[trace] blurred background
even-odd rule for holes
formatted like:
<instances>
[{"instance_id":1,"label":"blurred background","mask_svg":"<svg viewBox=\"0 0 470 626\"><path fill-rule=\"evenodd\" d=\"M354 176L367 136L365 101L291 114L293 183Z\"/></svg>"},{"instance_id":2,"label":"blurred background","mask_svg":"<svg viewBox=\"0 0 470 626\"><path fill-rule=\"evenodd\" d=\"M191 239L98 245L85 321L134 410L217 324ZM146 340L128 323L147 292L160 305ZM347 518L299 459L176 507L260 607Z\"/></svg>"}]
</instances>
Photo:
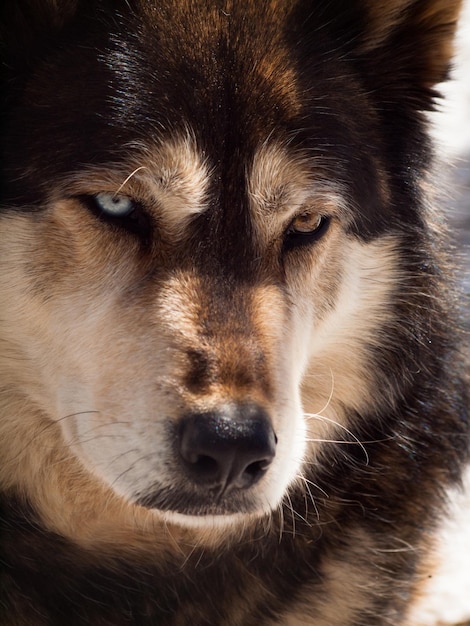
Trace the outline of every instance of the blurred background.
<instances>
[{"instance_id":1,"label":"blurred background","mask_svg":"<svg viewBox=\"0 0 470 626\"><path fill-rule=\"evenodd\" d=\"M447 208L457 252L456 259L460 266L463 289L462 306L467 329L470 333L470 0L465 0L464 8L457 37L457 52L451 80L440 88L446 98L437 112L432 114L433 130L442 164L439 173L443 177L442 192L442 206ZM418 613L420 626L451 625L470 626L470 467L464 480L465 490L454 494L451 513L442 533L438 556L441 560L440 572L430 579L426 596Z\"/></svg>"},{"instance_id":2,"label":"blurred background","mask_svg":"<svg viewBox=\"0 0 470 626\"><path fill-rule=\"evenodd\" d=\"M464 289L463 308L467 327L470 331L470 0L465 0L462 17L457 35L457 52L451 80L440 88L445 98L438 111L431 116L434 133L438 148L437 153L443 163L440 173L443 177L442 192L442 203L447 207L458 251L458 259L461 269L461 277Z\"/></svg>"}]
</instances>

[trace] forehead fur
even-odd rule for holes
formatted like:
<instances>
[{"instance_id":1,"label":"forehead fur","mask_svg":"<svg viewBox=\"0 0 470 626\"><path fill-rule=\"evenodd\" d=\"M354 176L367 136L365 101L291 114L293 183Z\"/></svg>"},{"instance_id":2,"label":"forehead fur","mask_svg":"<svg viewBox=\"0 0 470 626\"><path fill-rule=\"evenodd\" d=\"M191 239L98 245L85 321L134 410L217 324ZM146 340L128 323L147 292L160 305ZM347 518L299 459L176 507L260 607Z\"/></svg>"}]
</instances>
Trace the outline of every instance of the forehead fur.
<instances>
[{"instance_id":1,"label":"forehead fur","mask_svg":"<svg viewBox=\"0 0 470 626\"><path fill-rule=\"evenodd\" d=\"M271 142L267 141L255 152L252 164L247 173L247 187L249 202L259 241L273 241L295 215L306 213L322 216L341 216L345 224L349 224L351 212L348 206L348 195L347 190L340 181L328 176L321 158L308 158L306 154L293 150L289 146L275 141Z\"/></svg>"},{"instance_id":2,"label":"forehead fur","mask_svg":"<svg viewBox=\"0 0 470 626\"><path fill-rule=\"evenodd\" d=\"M105 192L126 195L143 203L150 210L162 215L166 226L175 231L187 217L203 212L207 208L208 192L210 180L210 167L198 148L193 135L189 131L183 134L176 134L164 141L152 143L134 142L123 147L124 162L109 164L105 168L98 166L86 168L79 173L64 179L63 187L58 189L58 198L62 193L77 195Z\"/></svg>"},{"instance_id":3,"label":"forehead fur","mask_svg":"<svg viewBox=\"0 0 470 626\"><path fill-rule=\"evenodd\" d=\"M273 213L287 212L292 213L298 211L305 203L320 200L326 203L330 202L338 208L344 205L343 190L339 181L331 181L327 175L321 158L316 159L291 149L286 145L276 142L266 141L255 153L251 168L248 175L248 192L254 210L264 216Z\"/></svg>"},{"instance_id":4,"label":"forehead fur","mask_svg":"<svg viewBox=\"0 0 470 626\"><path fill-rule=\"evenodd\" d=\"M432 107L431 85L445 76L460 0L394 0L379 10L371 0L300 2L269 0L218 3L207 0L118 0L115 11L109 11L106 3L19 0L15 12L1 15L4 63L14 84L14 106L4 117L7 121L2 131L4 182L2 202L11 206L40 205L56 181L90 164L106 165L127 159L119 185L142 164L125 152L126 145L152 145L171 141L188 127L193 130L203 163L210 162L220 211L241 213L240 190L245 190L246 170L268 137L293 142L311 158L319 154L328 165L329 178L339 182L363 219L359 233L370 238L386 229L394 212L398 224L412 220L413 193L426 159L426 140L421 111ZM189 213L197 211L205 192L203 168L191 173L193 184ZM263 196L275 193L266 182L249 191ZM385 171L383 154L388 164L408 163L404 172L394 166ZM30 39L19 51L15 32ZM45 150L56 158L44 159ZM171 199L165 198L165 206L173 206Z\"/></svg>"}]
</instances>

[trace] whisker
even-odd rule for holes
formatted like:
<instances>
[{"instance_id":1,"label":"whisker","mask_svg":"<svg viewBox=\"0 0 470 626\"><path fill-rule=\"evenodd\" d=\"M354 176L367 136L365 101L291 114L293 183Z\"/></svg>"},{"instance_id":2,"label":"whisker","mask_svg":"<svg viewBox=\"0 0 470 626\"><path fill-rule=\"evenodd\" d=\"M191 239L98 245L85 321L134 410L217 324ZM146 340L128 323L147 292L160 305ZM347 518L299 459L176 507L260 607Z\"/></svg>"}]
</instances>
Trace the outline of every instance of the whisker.
<instances>
[{"instance_id":1,"label":"whisker","mask_svg":"<svg viewBox=\"0 0 470 626\"><path fill-rule=\"evenodd\" d=\"M353 445L357 445L357 441L351 441L330 439L312 438L307 438L305 439L307 442L320 443L329 443L336 444ZM381 443L393 440L393 437L389 436L381 439L369 440L360 440L363 445L368 444Z\"/></svg>"},{"instance_id":2,"label":"whisker","mask_svg":"<svg viewBox=\"0 0 470 626\"><path fill-rule=\"evenodd\" d=\"M97 413L101 412L97 410L83 410L85 411L80 411L65 415L54 421L53 423L55 423L74 417L81 415Z\"/></svg>"},{"instance_id":3,"label":"whisker","mask_svg":"<svg viewBox=\"0 0 470 626\"><path fill-rule=\"evenodd\" d=\"M344 443L350 443L358 444L362 450L364 454L366 461L366 465L369 465L370 460L366 449L364 445L358 437L350 430L342 424L332 419L320 414L314 413L304 413L304 417L313 418L332 424L346 432L354 441L350 442L344 441Z\"/></svg>"},{"instance_id":4,"label":"whisker","mask_svg":"<svg viewBox=\"0 0 470 626\"><path fill-rule=\"evenodd\" d=\"M132 173L128 175L121 185L119 187L115 193L116 197L117 196L130 179L139 171L144 169L148 169L148 167L144 166L139 166L139 167L135 169Z\"/></svg>"},{"instance_id":5,"label":"whisker","mask_svg":"<svg viewBox=\"0 0 470 626\"><path fill-rule=\"evenodd\" d=\"M286 492L285 497L285 498L288 502L288 508L290 509L292 520L292 536L295 537L296 533L295 513L291 498L290 497L288 492Z\"/></svg>"},{"instance_id":6,"label":"whisker","mask_svg":"<svg viewBox=\"0 0 470 626\"><path fill-rule=\"evenodd\" d=\"M117 481L124 476L133 469L136 465L138 463L150 455L144 455L135 461L124 470L115 478L111 484L113 488ZM138 451L138 449L134 448L121 453L113 458L107 465L108 468L114 463L123 457L130 453Z\"/></svg>"},{"instance_id":7,"label":"whisker","mask_svg":"<svg viewBox=\"0 0 470 626\"><path fill-rule=\"evenodd\" d=\"M127 420L120 420L116 421L98 424L92 426L88 429L80 433L80 437L77 441L82 442L86 441L82 437L87 435L87 434L95 432L99 429L113 427L116 425L127 425L131 423ZM98 437L113 436L120 437L124 437L124 435L110 434L112 435L107 434L103 435L97 435Z\"/></svg>"},{"instance_id":8,"label":"whisker","mask_svg":"<svg viewBox=\"0 0 470 626\"><path fill-rule=\"evenodd\" d=\"M307 491L315 511L317 519L320 519L320 517L318 509L315 500L311 491L310 488L309 483L312 481L308 481L301 473L298 477L300 479L304 482L306 490ZM307 510L308 512L308 507Z\"/></svg>"},{"instance_id":9,"label":"whisker","mask_svg":"<svg viewBox=\"0 0 470 626\"><path fill-rule=\"evenodd\" d=\"M279 543L283 542L282 541L282 536L284 532L285 528L284 509L284 507L282 503L281 503L278 508L277 510L279 515Z\"/></svg>"},{"instance_id":10,"label":"whisker","mask_svg":"<svg viewBox=\"0 0 470 626\"><path fill-rule=\"evenodd\" d=\"M20 457L24 454L37 438L52 428L58 423L67 419L80 415L95 413L100 413L96 410L89 410L87 411L81 411L74 413L69 414L61 417L56 420L50 420L38 431L30 438L24 446L18 453L15 459L10 460L10 464L17 462L18 457Z\"/></svg>"},{"instance_id":11,"label":"whisker","mask_svg":"<svg viewBox=\"0 0 470 626\"><path fill-rule=\"evenodd\" d=\"M318 413L322 414L329 406L332 400L335 386L334 375L332 368L331 367L329 368L331 379L331 387L330 391L329 396L324 406Z\"/></svg>"},{"instance_id":12,"label":"whisker","mask_svg":"<svg viewBox=\"0 0 470 626\"><path fill-rule=\"evenodd\" d=\"M311 485L315 488L319 490L326 498L330 498L329 497L328 493L317 484L312 481L308 479L303 475L301 475L300 478L307 484Z\"/></svg>"}]
</instances>

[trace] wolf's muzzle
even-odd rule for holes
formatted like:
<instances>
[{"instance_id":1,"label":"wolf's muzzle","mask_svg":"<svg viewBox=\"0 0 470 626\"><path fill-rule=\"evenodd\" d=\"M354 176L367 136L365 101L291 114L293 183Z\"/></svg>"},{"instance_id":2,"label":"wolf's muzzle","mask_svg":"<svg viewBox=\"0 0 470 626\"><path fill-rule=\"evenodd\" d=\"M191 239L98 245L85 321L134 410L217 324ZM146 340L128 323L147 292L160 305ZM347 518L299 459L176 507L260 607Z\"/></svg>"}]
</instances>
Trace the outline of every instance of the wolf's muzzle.
<instances>
[{"instance_id":1,"label":"wolf's muzzle","mask_svg":"<svg viewBox=\"0 0 470 626\"><path fill-rule=\"evenodd\" d=\"M180 428L179 451L189 479L198 485L217 489L221 495L232 489L248 489L258 481L265 473L275 456L277 439L266 411L258 405L253 403L227 404L212 411L190 413L182 419Z\"/></svg>"}]
</instances>

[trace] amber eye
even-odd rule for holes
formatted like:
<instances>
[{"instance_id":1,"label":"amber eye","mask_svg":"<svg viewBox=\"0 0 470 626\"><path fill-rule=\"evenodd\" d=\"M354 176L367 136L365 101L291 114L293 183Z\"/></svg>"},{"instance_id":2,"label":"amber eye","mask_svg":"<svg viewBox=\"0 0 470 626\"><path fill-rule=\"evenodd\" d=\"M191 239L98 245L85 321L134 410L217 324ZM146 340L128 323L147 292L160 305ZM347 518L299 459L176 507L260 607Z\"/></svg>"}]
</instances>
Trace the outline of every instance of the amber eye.
<instances>
[{"instance_id":1,"label":"amber eye","mask_svg":"<svg viewBox=\"0 0 470 626\"><path fill-rule=\"evenodd\" d=\"M318 240L328 229L330 222L330 218L315 212L305 212L296 216L291 222L285 233L284 245L285 249L290 249L297 246L310 244Z\"/></svg>"},{"instance_id":2,"label":"amber eye","mask_svg":"<svg viewBox=\"0 0 470 626\"><path fill-rule=\"evenodd\" d=\"M295 217L290 226L290 232L302 234L307 234L311 233L319 228L322 224L323 216L318 214L308 213L304 213Z\"/></svg>"}]
</instances>

